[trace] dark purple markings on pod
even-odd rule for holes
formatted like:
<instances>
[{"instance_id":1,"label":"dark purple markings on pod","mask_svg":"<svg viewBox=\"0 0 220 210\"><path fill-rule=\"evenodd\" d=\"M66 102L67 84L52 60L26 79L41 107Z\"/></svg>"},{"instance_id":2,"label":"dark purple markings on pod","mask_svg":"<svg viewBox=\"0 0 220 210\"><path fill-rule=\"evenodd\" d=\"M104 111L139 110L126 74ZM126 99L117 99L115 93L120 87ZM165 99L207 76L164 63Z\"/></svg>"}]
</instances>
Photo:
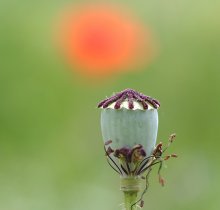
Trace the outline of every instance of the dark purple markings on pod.
<instances>
[{"instance_id":1,"label":"dark purple markings on pod","mask_svg":"<svg viewBox=\"0 0 220 210\"><path fill-rule=\"evenodd\" d=\"M110 98L107 99L109 100L106 100L104 104L102 106L103 108L107 108L109 104L110 104L118 100L120 97L119 95L116 95Z\"/></svg>"},{"instance_id":2,"label":"dark purple markings on pod","mask_svg":"<svg viewBox=\"0 0 220 210\"><path fill-rule=\"evenodd\" d=\"M126 94L128 95L128 105L129 109L133 109L134 107L133 99L133 95L130 93Z\"/></svg>"},{"instance_id":3,"label":"dark purple markings on pod","mask_svg":"<svg viewBox=\"0 0 220 210\"><path fill-rule=\"evenodd\" d=\"M123 95L116 101L114 108L116 109L120 109L120 107L123 102L124 100L125 102L126 97L127 96Z\"/></svg>"},{"instance_id":4,"label":"dark purple markings on pod","mask_svg":"<svg viewBox=\"0 0 220 210\"><path fill-rule=\"evenodd\" d=\"M106 108L110 105L115 102L115 104L114 108L116 109L120 109L121 105L124 101L127 101L128 103L128 108L132 110L134 107L134 102L136 101L141 103L143 107L143 109L147 110L148 108L148 104L150 104L156 109L160 107L160 105L159 101L155 99L150 97L131 89L126 89L108 98L103 100L98 104L98 108Z\"/></svg>"}]
</instances>

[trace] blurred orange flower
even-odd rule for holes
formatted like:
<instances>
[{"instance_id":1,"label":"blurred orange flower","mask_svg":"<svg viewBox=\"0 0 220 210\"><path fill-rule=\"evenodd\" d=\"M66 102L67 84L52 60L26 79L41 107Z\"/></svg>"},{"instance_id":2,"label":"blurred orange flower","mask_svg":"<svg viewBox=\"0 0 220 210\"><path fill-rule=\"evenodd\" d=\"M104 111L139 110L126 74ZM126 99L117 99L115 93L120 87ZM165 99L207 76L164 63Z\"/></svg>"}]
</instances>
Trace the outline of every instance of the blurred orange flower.
<instances>
[{"instance_id":1,"label":"blurred orange flower","mask_svg":"<svg viewBox=\"0 0 220 210\"><path fill-rule=\"evenodd\" d=\"M60 28L59 37L62 49L71 65L74 65L74 69L75 69L89 76L105 76L114 73L126 70L130 70L147 60L151 57L151 39L148 30L131 16L120 8L115 6L90 4L86 4L72 8L65 12L60 22Z\"/></svg>"}]
</instances>

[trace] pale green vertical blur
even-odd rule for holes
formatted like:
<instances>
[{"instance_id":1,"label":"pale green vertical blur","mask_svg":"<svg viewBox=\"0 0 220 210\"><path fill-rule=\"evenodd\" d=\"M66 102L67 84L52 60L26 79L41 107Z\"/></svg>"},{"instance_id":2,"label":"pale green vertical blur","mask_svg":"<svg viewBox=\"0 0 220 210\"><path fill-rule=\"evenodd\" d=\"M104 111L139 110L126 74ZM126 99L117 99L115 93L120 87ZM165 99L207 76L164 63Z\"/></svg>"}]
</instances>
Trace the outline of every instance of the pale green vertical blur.
<instances>
[{"instance_id":1,"label":"pale green vertical blur","mask_svg":"<svg viewBox=\"0 0 220 210\"><path fill-rule=\"evenodd\" d=\"M100 112L96 108L96 103L114 91L119 91L127 87L133 88L159 99L162 105L159 111L159 140L166 141L168 136L173 132L177 132L177 142L172 145L171 151L176 151L180 156L178 160L171 160L163 172L167 180L167 184L165 188L160 187L156 176L150 179L150 188L145 197L145 209L152 210L198 210L219 210L220 206L219 196L220 192L219 144L220 94L220 1L212 0L159 0L119 1L132 6L135 13L150 25L153 30L160 47L160 53L157 59L144 71L126 74L98 85L92 85L86 80L82 80L67 67L53 45L52 34L54 21L59 11L68 1L51 1L0 0L0 210L116 210L123 209L119 205L122 200L122 194L119 190L119 178L108 166L105 160L99 122Z\"/></svg>"}]
</instances>

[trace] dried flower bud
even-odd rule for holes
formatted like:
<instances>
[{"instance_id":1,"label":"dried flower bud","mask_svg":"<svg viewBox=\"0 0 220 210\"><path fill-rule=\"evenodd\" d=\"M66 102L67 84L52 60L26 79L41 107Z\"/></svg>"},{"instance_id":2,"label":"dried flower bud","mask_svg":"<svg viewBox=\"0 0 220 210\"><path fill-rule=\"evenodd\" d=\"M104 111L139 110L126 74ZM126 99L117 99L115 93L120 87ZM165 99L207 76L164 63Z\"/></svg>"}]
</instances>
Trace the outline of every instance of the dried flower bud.
<instances>
[{"instance_id":1,"label":"dried flower bud","mask_svg":"<svg viewBox=\"0 0 220 210\"><path fill-rule=\"evenodd\" d=\"M159 182L161 185L162 186L166 185L165 184L165 179L163 177L159 176Z\"/></svg>"},{"instance_id":2,"label":"dried flower bud","mask_svg":"<svg viewBox=\"0 0 220 210\"><path fill-rule=\"evenodd\" d=\"M179 156L176 154L171 154L171 157L177 158Z\"/></svg>"},{"instance_id":3,"label":"dried flower bud","mask_svg":"<svg viewBox=\"0 0 220 210\"><path fill-rule=\"evenodd\" d=\"M175 132L174 134L171 134L169 138L169 140L171 143L175 140L176 136Z\"/></svg>"},{"instance_id":4,"label":"dried flower bud","mask_svg":"<svg viewBox=\"0 0 220 210\"><path fill-rule=\"evenodd\" d=\"M144 206L144 200L141 200L140 205L141 208L145 207Z\"/></svg>"},{"instance_id":5,"label":"dried flower bud","mask_svg":"<svg viewBox=\"0 0 220 210\"><path fill-rule=\"evenodd\" d=\"M171 155L168 155L164 157L164 160L166 160L170 159Z\"/></svg>"}]
</instances>

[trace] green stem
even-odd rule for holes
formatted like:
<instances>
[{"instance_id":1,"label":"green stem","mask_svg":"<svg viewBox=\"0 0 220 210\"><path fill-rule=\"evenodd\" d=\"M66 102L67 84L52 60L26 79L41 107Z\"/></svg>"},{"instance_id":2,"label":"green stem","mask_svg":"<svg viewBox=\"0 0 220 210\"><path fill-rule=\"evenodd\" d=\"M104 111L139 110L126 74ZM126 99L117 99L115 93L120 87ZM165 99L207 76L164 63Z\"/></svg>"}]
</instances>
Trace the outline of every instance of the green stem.
<instances>
[{"instance_id":1,"label":"green stem","mask_svg":"<svg viewBox=\"0 0 220 210\"><path fill-rule=\"evenodd\" d=\"M125 209L128 210L137 210L137 206L132 204L136 203L137 199L138 193L142 188L142 182L140 177L134 176L129 176L127 177L121 177L121 189L124 193L124 197Z\"/></svg>"},{"instance_id":2,"label":"green stem","mask_svg":"<svg viewBox=\"0 0 220 210\"><path fill-rule=\"evenodd\" d=\"M136 205L132 206L136 201L137 199L137 191L126 191L125 190L124 195L125 209L128 210L137 210L137 209Z\"/></svg>"}]
</instances>

